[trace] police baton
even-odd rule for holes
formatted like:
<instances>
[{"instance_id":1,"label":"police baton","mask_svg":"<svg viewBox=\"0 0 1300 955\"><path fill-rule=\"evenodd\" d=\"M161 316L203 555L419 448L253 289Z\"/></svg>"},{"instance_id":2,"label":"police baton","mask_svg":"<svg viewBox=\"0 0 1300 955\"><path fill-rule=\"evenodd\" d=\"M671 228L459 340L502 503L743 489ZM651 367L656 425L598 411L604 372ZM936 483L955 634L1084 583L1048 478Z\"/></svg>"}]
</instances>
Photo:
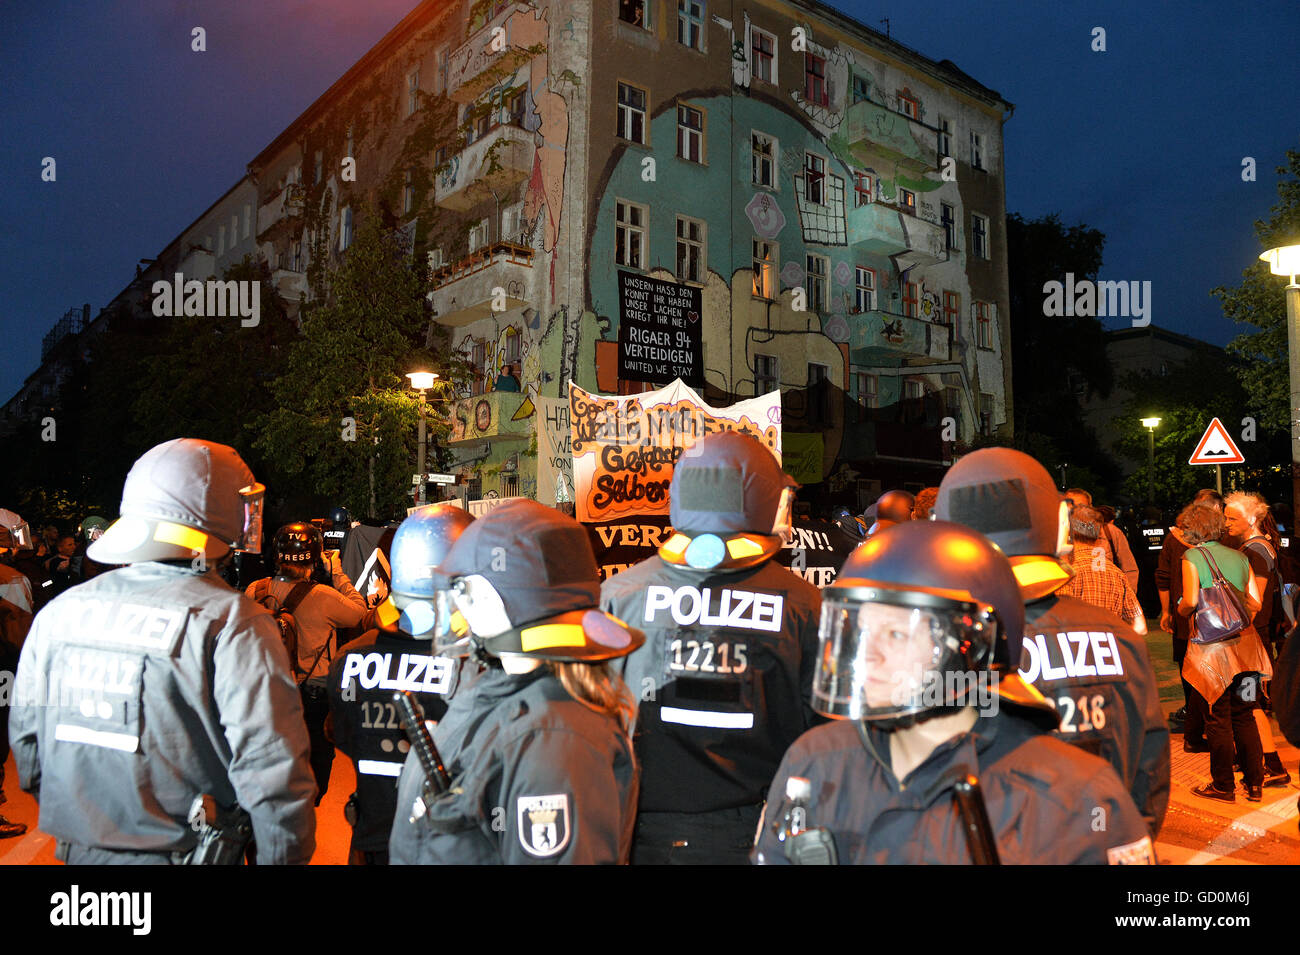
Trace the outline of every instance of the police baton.
<instances>
[{"instance_id":1,"label":"police baton","mask_svg":"<svg viewBox=\"0 0 1300 955\"><path fill-rule=\"evenodd\" d=\"M419 761L425 778L422 797L426 810L439 795L451 789L451 781L424 721L424 714L418 702L409 691L399 690L393 692L393 701L397 708L405 733Z\"/></svg>"},{"instance_id":2,"label":"police baton","mask_svg":"<svg viewBox=\"0 0 1300 955\"><path fill-rule=\"evenodd\" d=\"M977 776L962 768L960 778L954 783L954 800L960 814L972 865L1001 865L985 803Z\"/></svg>"}]
</instances>

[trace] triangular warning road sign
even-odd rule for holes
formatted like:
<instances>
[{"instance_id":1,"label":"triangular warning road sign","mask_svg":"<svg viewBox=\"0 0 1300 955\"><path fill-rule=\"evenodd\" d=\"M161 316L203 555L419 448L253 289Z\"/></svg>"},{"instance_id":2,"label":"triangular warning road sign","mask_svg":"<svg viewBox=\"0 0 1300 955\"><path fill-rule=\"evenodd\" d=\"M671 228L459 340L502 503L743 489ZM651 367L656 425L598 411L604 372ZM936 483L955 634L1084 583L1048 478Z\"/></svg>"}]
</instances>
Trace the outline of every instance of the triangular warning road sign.
<instances>
[{"instance_id":1,"label":"triangular warning road sign","mask_svg":"<svg viewBox=\"0 0 1300 955\"><path fill-rule=\"evenodd\" d=\"M1188 462L1193 465L1244 464L1245 458L1230 437L1220 421L1217 417L1212 420Z\"/></svg>"}]
</instances>

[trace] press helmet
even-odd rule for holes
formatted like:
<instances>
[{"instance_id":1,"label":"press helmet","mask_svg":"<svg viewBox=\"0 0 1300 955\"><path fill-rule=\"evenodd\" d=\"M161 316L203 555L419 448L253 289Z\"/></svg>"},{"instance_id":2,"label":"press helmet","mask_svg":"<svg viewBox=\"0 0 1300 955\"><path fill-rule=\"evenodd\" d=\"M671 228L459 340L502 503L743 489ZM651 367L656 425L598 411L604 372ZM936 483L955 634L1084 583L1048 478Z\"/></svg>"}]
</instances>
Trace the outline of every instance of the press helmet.
<instances>
[{"instance_id":1,"label":"press helmet","mask_svg":"<svg viewBox=\"0 0 1300 955\"><path fill-rule=\"evenodd\" d=\"M659 548L659 556L667 562L703 570L736 569L757 565L776 555L789 535L791 505L795 483L782 470L773 453L754 438L733 431L706 435L676 461L670 487L670 517L675 533Z\"/></svg>"},{"instance_id":2,"label":"press helmet","mask_svg":"<svg viewBox=\"0 0 1300 955\"><path fill-rule=\"evenodd\" d=\"M1011 681L1011 703L1028 692L1030 705L1049 707L1031 688L1020 685L1011 662L1019 660L1025 614L1016 579L1006 558L982 536L961 525L942 521L908 521L881 531L853 550L833 584L822 590L819 662L813 685L813 708L831 717L891 721L897 726L972 703L980 671L999 670L999 695Z\"/></svg>"},{"instance_id":3,"label":"press helmet","mask_svg":"<svg viewBox=\"0 0 1300 955\"><path fill-rule=\"evenodd\" d=\"M119 518L86 551L92 560L105 564L204 557L217 560L232 550L260 552L264 490L237 452L229 446L184 437L159 444L140 457L131 468L124 485Z\"/></svg>"},{"instance_id":4,"label":"press helmet","mask_svg":"<svg viewBox=\"0 0 1300 955\"><path fill-rule=\"evenodd\" d=\"M456 617L445 579L435 573L437 566L443 562L452 545L475 519L463 509L451 504L435 504L416 509L399 526L392 539L389 556L392 576L389 595L380 608L380 621L389 626L395 622L402 633L422 639L433 639L436 652L443 650L464 632L463 618Z\"/></svg>"},{"instance_id":5,"label":"press helmet","mask_svg":"<svg viewBox=\"0 0 1300 955\"><path fill-rule=\"evenodd\" d=\"M313 566L323 558L323 540L322 533L314 524L303 522L294 522L278 528L273 540L273 548L277 570L286 565Z\"/></svg>"}]
</instances>

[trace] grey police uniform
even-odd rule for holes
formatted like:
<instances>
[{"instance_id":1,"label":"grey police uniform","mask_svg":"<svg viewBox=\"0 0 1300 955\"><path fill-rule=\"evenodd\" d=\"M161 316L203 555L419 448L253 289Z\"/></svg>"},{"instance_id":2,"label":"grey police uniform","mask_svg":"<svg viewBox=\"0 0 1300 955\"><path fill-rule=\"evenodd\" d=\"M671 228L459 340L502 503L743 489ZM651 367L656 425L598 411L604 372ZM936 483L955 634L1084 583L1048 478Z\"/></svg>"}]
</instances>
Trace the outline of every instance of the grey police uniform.
<instances>
[{"instance_id":1,"label":"grey police uniform","mask_svg":"<svg viewBox=\"0 0 1300 955\"><path fill-rule=\"evenodd\" d=\"M1170 789L1169 732L1162 713L1156 681L1144 640L1115 616L1077 598L1059 593L1025 604L1026 625L1019 674L1057 707L1061 722L1056 734L1064 741L1108 761L1126 785L1153 838L1158 834L1168 805Z\"/></svg>"},{"instance_id":2,"label":"grey police uniform","mask_svg":"<svg viewBox=\"0 0 1300 955\"><path fill-rule=\"evenodd\" d=\"M221 807L238 803L250 814L260 863L307 864L315 846L314 789L300 702L274 620L260 607L220 581L214 569L198 574L190 566L147 562L107 572L55 599L37 616L19 662L10 733L22 787L40 798L40 827L60 841L68 862L169 862L194 847L197 837L187 820L194 797L209 793Z\"/></svg>"},{"instance_id":3,"label":"grey police uniform","mask_svg":"<svg viewBox=\"0 0 1300 955\"><path fill-rule=\"evenodd\" d=\"M416 754L409 753L398 784L397 811L389 845L392 864L580 864L619 863L627 861L635 815L637 769L631 746L615 721L575 701L545 668L514 676L494 667L458 691L432 736L452 780L452 789L437 800L427 814L411 818L424 779Z\"/></svg>"},{"instance_id":4,"label":"grey police uniform","mask_svg":"<svg viewBox=\"0 0 1300 955\"><path fill-rule=\"evenodd\" d=\"M772 773L790 744L820 719L811 708L811 680L817 657L820 598L818 589L771 560L749 569L707 572L672 565L656 555L606 581L601 590L602 609L646 632L646 644L615 665L640 703L634 742L642 770L636 855L639 861L663 862L650 841L662 836L660 823L693 830L688 839L710 842L707 859L694 852L676 852L703 861L743 861L753 843L754 828ZM709 814L690 819L658 819L655 814Z\"/></svg>"},{"instance_id":5,"label":"grey police uniform","mask_svg":"<svg viewBox=\"0 0 1300 955\"><path fill-rule=\"evenodd\" d=\"M903 789L890 768L890 733L867 725L868 749L852 720L814 728L790 747L772 783L771 793L785 792L788 777L800 776L811 782L811 797L807 803L807 826L827 828L833 836L841 864L964 864L970 861L961 817L953 801L952 788L958 768L978 774L1000 860L1004 864L1152 863L1154 855L1145 825L1113 769L1102 760L1061 743L1019 714L1001 708L995 715L978 718L973 729L943 743L907 777ZM774 802L769 802L753 858L760 864L789 864L773 827L780 824Z\"/></svg>"}]
</instances>

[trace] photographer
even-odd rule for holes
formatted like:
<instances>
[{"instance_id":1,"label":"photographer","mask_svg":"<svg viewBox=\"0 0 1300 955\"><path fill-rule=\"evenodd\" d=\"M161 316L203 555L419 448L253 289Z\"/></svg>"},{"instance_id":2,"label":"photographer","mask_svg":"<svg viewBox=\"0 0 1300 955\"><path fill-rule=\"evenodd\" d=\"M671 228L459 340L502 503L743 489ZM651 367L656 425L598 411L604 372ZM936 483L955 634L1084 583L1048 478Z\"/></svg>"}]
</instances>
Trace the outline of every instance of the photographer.
<instances>
[{"instance_id":1,"label":"photographer","mask_svg":"<svg viewBox=\"0 0 1300 955\"><path fill-rule=\"evenodd\" d=\"M325 735L324 726L328 711L327 682L330 665L339 645L337 630L375 627L375 611L368 609L365 601L342 570L337 551L324 552L321 532L311 524L298 522L280 527L275 536L273 546L277 575L252 583L245 593L277 615L291 614L298 635L296 653L291 661L301 691L304 715L311 742L311 763L318 787L317 806L327 790L335 749Z\"/></svg>"}]
</instances>

